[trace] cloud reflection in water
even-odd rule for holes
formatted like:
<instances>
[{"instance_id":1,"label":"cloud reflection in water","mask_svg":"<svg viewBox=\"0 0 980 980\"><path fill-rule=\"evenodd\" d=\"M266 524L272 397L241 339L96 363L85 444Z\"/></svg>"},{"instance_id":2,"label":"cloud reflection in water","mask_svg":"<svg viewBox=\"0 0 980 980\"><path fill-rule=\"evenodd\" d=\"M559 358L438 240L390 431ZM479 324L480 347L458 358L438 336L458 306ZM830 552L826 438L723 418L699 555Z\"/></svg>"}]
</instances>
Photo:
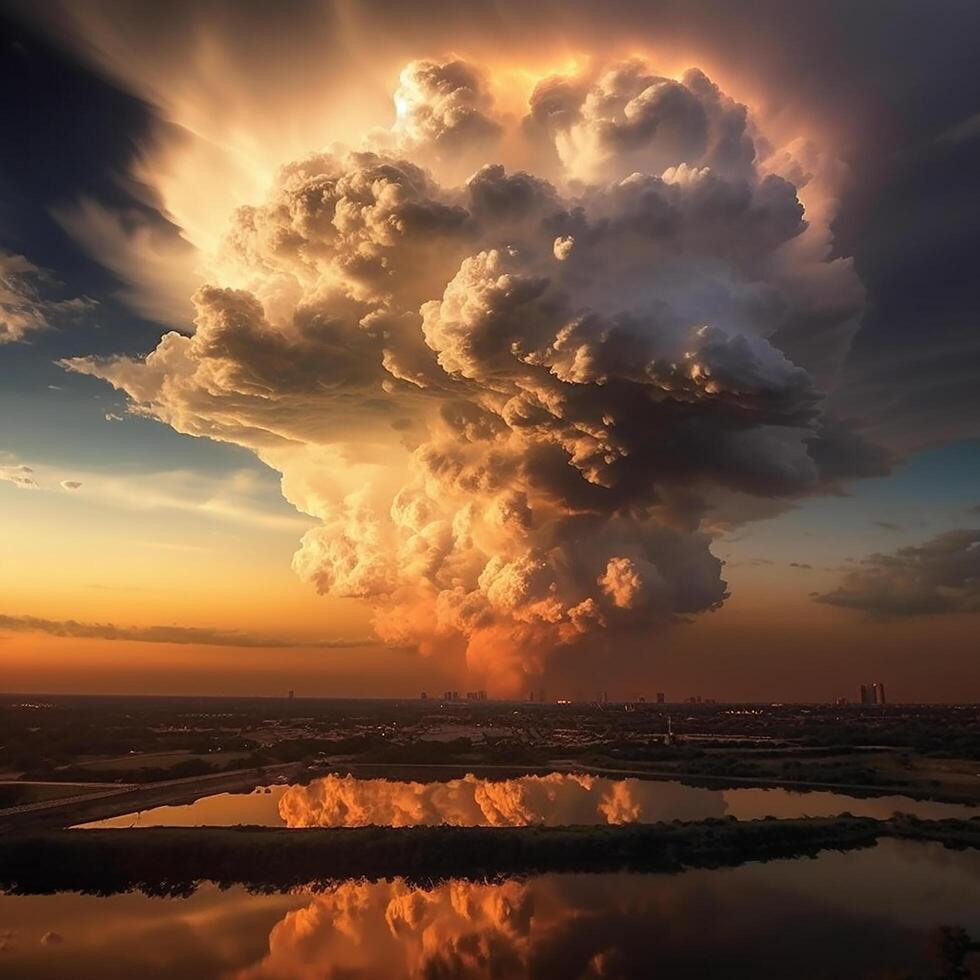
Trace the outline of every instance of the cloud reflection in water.
<instances>
[{"instance_id":1,"label":"cloud reflection in water","mask_svg":"<svg viewBox=\"0 0 980 980\"><path fill-rule=\"evenodd\" d=\"M589 824L617 824L677 819L699 819L725 815L724 797L676 784L629 779L613 780L584 774L555 772L545 775L527 775L507 780L490 780L470 774L444 782L402 782L332 774L303 786L291 786L279 800L279 813L287 827L345 827L377 825L400 827L424 825L483 826L507 826Z\"/></svg>"}]
</instances>

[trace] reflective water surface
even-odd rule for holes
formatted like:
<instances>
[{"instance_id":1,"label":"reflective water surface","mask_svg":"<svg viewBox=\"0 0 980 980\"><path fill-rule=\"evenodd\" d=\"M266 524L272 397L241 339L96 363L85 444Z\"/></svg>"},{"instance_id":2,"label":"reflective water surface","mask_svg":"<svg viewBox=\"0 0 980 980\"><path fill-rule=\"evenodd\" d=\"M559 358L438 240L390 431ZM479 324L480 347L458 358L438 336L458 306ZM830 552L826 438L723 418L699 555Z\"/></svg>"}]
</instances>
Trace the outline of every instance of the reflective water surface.
<instances>
[{"instance_id":1,"label":"reflective water surface","mask_svg":"<svg viewBox=\"0 0 980 980\"><path fill-rule=\"evenodd\" d=\"M350 775L329 775L305 785L262 787L249 794L216 794L182 806L166 806L83 825L89 827L228 825L243 824L284 827L414 826L419 825L500 826L598 824L692 820L729 816L739 818L829 816L844 813L882 818L899 811L927 819L976 816L980 808L964 805L919 801L900 796L858 798L828 791L796 792L779 788L711 789L667 781L604 778L587 774L554 773L493 780L472 775L437 783L360 778Z\"/></svg>"},{"instance_id":2,"label":"reflective water surface","mask_svg":"<svg viewBox=\"0 0 980 980\"><path fill-rule=\"evenodd\" d=\"M327 891L263 895L204 886L188 899L160 899L131 894L102 898L72 894L0 898L0 975L13 980L64 978L201 980L212 977L273 980L436 978L734 978L869 980L887 978L933 978L944 974L938 953L937 928L956 924L980 936L980 853L944 851L940 846L888 840L869 850L676 875L551 875L489 884L455 880L423 888L402 880L341 882Z\"/></svg>"}]
</instances>

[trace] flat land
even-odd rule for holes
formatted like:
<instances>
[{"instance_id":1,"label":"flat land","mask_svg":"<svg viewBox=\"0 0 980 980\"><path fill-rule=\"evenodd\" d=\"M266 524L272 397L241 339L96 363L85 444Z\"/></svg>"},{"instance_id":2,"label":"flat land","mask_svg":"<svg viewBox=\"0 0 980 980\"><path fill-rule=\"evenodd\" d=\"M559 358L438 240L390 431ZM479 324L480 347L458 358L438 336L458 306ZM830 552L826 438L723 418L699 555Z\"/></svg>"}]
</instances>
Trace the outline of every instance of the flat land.
<instances>
[{"instance_id":1,"label":"flat land","mask_svg":"<svg viewBox=\"0 0 980 980\"><path fill-rule=\"evenodd\" d=\"M132 752L119 756L97 757L80 757L75 765L82 768L107 772L128 772L139 768L156 769L170 769L183 763L194 761L203 762L210 766L224 766L235 763L240 765L248 762L248 754L239 752L196 753L185 750L148 753Z\"/></svg>"},{"instance_id":2,"label":"flat land","mask_svg":"<svg viewBox=\"0 0 980 980\"><path fill-rule=\"evenodd\" d=\"M687 781L716 786L775 786L842 791L857 795L890 794L961 803L980 804L980 708L976 705L890 705L886 706L602 703L553 704L494 701L276 699L0 696L0 771L12 776L0 790L0 829L70 825L155 806L187 802L208 793L246 791L260 783L331 771L403 778L447 778L467 772L495 774L564 771Z\"/></svg>"}]
</instances>

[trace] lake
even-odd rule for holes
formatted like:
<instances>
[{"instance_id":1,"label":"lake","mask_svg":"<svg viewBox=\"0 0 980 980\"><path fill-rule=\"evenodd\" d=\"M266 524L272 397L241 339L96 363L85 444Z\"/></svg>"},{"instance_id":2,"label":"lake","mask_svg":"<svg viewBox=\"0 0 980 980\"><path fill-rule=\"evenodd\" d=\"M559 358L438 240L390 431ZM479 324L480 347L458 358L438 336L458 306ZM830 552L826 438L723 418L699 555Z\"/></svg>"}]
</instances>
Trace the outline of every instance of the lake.
<instances>
[{"instance_id":1,"label":"lake","mask_svg":"<svg viewBox=\"0 0 980 980\"><path fill-rule=\"evenodd\" d=\"M507 779L490 779L470 774L458 779L425 782L361 778L350 775L331 774L304 785L259 787L249 794L214 794L185 805L160 807L81 825L84 829L96 827L229 825L244 824L279 827L416 826L420 825L501 826L646 823L732 816L742 820L769 817L834 816L845 812L884 819L899 811L930 820L946 817L970 818L980 813L976 806L915 800L902 796L853 797L837 792L748 787L718 789L686 785L680 782L634 779L615 779L577 773L556 772L545 775L528 775Z\"/></svg>"},{"instance_id":2,"label":"lake","mask_svg":"<svg viewBox=\"0 0 980 980\"><path fill-rule=\"evenodd\" d=\"M223 890L204 884L188 898L164 899L129 893L102 898L76 894L0 897L0 973L8 980L50 980L67 977L105 980L234 978L238 980L395 980L399 978L608 978L830 980L939 977L945 970L938 957L940 926L959 926L980 938L980 851L954 852L933 844L886 840L871 849L672 875L608 874L552 874L490 883L453 880L422 887L403 881L344 881L318 893L302 889L283 894L252 894L240 887Z\"/></svg>"}]
</instances>

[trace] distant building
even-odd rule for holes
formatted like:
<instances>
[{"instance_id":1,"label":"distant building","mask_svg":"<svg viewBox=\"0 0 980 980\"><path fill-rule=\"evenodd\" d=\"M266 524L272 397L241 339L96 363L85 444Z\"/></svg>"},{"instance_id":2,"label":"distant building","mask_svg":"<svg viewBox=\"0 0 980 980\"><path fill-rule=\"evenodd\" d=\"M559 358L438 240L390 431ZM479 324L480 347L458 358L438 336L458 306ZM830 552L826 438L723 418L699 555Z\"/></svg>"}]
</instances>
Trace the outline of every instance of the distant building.
<instances>
[{"instance_id":1,"label":"distant building","mask_svg":"<svg viewBox=\"0 0 980 980\"><path fill-rule=\"evenodd\" d=\"M545 690L543 687L539 687L537 694L537 700L542 703L546 701L545 694Z\"/></svg>"},{"instance_id":2,"label":"distant building","mask_svg":"<svg viewBox=\"0 0 980 980\"><path fill-rule=\"evenodd\" d=\"M665 692L657 692L656 697L656 704L665 704Z\"/></svg>"},{"instance_id":3,"label":"distant building","mask_svg":"<svg viewBox=\"0 0 980 980\"><path fill-rule=\"evenodd\" d=\"M870 705L885 705L886 701L884 684L880 681L867 685L860 685L860 703Z\"/></svg>"},{"instance_id":4,"label":"distant building","mask_svg":"<svg viewBox=\"0 0 980 980\"><path fill-rule=\"evenodd\" d=\"M483 701L487 701L487 694L486 690L481 689L478 693L478 700Z\"/></svg>"},{"instance_id":5,"label":"distant building","mask_svg":"<svg viewBox=\"0 0 980 980\"><path fill-rule=\"evenodd\" d=\"M288 699L292 700L295 696L295 694L294 690L289 690L288 693Z\"/></svg>"},{"instance_id":6,"label":"distant building","mask_svg":"<svg viewBox=\"0 0 980 980\"><path fill-rule=\"evenodd\" d=\"M420 700L424 701L428 701L428 697L427 692L423 691L422 691L420 695Z\"/></svg>"}]
</instances>

